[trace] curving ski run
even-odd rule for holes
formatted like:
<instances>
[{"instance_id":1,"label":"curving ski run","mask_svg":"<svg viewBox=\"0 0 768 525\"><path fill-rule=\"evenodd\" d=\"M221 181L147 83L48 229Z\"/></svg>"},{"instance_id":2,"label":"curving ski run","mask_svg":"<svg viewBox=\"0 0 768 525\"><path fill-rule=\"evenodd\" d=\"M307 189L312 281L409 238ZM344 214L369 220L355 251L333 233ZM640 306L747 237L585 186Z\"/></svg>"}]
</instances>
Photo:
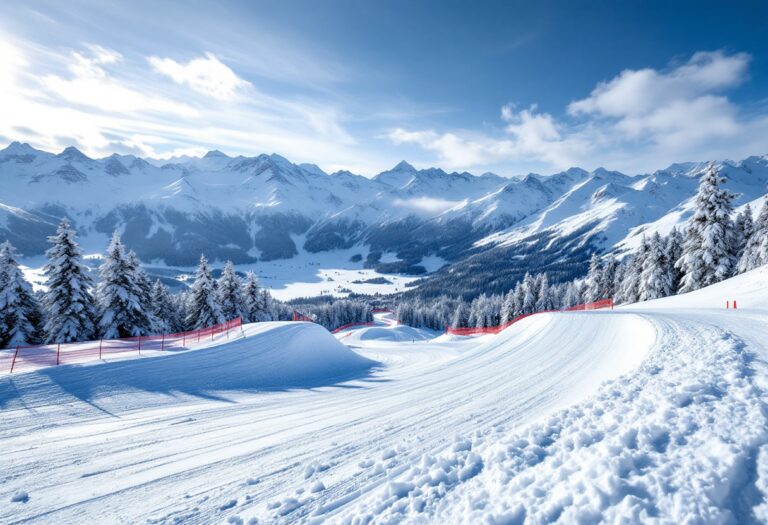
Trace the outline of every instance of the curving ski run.
<instances>
[{"instance_id":1,"label":"curving ski run","mask_svg":"<svg viewBox=\"0 0 768 525\"><path fill-rule=\"evenodd\" d=\"M116 392L95 388L86 395L74 395L63 374L53 383L40 373L0 378L0 444L3 454L0 500L7 502L20 493L29 499L0 506L0 523L120 522L185 523L418 522L495 523L620 520L682 522L689 520L748 523L766 518L765 498L768 491L767 349L768 305L759 295L768 283L768 270L759 270L699 292L620 310L536 315L518 323L499 335L440 342L430 333L387 323L338 335L355 352L380 364L339 377L315 378L311 384L255 390L216 387L223 370L216 364L206 382L205 360L197 357L203 389L179 392L135 388ZM261 353L280 346L280 336L315 328L298 323L253 333L248 350ZM724 312L721 300L725 293L738 294L743 310ZM147 373L164 364L161 359L144 359L134 373ZM226 360L233 374L238 372L238 359ZM278 352L267 362L282 366ZM337 349L325 341L330 357Z\"/></svg>"}]
</instances>

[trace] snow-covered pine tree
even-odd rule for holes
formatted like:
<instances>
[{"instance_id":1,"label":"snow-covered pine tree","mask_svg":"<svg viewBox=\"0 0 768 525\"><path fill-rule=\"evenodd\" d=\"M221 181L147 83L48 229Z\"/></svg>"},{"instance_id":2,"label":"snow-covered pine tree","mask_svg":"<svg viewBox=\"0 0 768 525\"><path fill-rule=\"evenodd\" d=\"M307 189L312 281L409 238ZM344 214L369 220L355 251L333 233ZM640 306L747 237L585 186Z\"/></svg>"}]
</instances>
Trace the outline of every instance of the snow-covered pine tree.
<instances>
[{"instance_id":1,"label":"snow-covered pine tree","mask_svg":"<svg viewBox=\"0 0 768 525\"><path fill-rule=\"evenodd\" d=\"M530 273L526 273L523 282L523 288L524 294L521 307L522 313L527 314L535 312L536 305L535 286L535 281Z\"/></svg>"},{"instance_id":2,"label":"snow-covered pine tree","mask_svg":"<svg viewBox=\"0 0 768 525\"><path fill-rule=\"evenodd\" d=\"M754 230L754 225L751 207L748 203L744 210L738 213L734 222L734 255L738 261L743 254L746 247L746 245Z\"/></svg>"},{"instance_id":3,"label":"snow-covered pine tree","mask_svg":"<svg viewBox=\"0 0 768 525\"><path fill-rule=\"evenodd\" d=\"M580 300L580 294L578 286L575 281L571 281L567 283L565 291L562 302L562 308L568 308L579 304Z\"/></svg>"},{"instance_id":4,"label":"snow-covered pine tree","mask_svg":"<svg viewBox=\"0 0 768 525\"><path fill-rule=\"evenodd\" d=\"M590 260L589 268L586 280L585 298L585 302L592 302L600 299L602 279L602 266L599 256L595 253L593 253Z\"/></svg>"},{"instance_id":5,"label":"snow-covered pine tree","mask_svg":"<svg viewBox=\"0 0 768 525\"><path fill-rule=\"evenodd\" d=\"M514 289L510 289L505 296L502 304L501 319L502 324L506 323L514 318L515 304L515 294Z\"/></svg>"},{"instance_id":6,"label":"snow-covered pine tree","mask_svg":"<svg viewBox=\"0 0 768 525\"><path fill-rule=\"evenodd\" d=\"M151 310L153 315L156 320L156 329L157 333L175 333L184 330L184 320L177 301L175 300L167 286L166 287L158 278L152 286L151 293Z\"/></svg>"},{"instance_id":7,"label":"snow-covered pine tree","mask_svg":"<svg viewBox=\"0 0 768 525\"><path fill-rule=\"evenodd\" d=\"M673 292L672 285L672 281L669 271L669 266L664 248L664 244L658 232L655 232L649 243L649 250L647 255L644 260L641 276L639 282L639 288L638 293L640 301L650 300L665 297L669 295Z\"/></svg>"},{"instance_id":8,"label":"snow-covered pine tree","mask_svg":"<svg viewBox=\"0 0 768 525\"><path fill-rule=\"evenodd\" d=\"M244 317L245 306L244 302L242 281L235 271L232 261L227 262L217 284L217 297L222 316L228 321L240 317Z\"/></svg>"},{"instance_id":9,"label":"snow-covered pine tree","mask_svg":"<svg viewBox=\"0 0 768 525\"><path fill-rule=\"evenodd\" d=\"M669 272L672 288L672 293L676 293L679 287L683 275L676 263L682 255L684 241L683 236L677 228L673 227L666 239L665 244L665 251L668 267L667 271Z\"/></svg>"},{"instance_id":10,"label":"snow-covered pine tree","mask_svg":"<svg viewBox=\"0 0 768 525\"><path fill-rule=\"evenodd\" d=\"M615 296L615 286L616 274L619 264L612 254L604 264L600 280L600 292L596 300L612 298Z\"/></svg>"},{"instance_id":11,"label":"snow-covered pine tree","mask_svg":"<svg viewBox=\"0 0 768 525\"><path fill-rule=\"evenodd\" d=\"M733 252L734 248L733 223L731 217L733 194L719 186L726 180L719 175L713 164L701 179L695 201L694 212L688 223L683 253L677 264L683 275L680 289L683 293L716 283L730 276L734 268L735 260Z\"/></svg>"},{"instance_id":12,"label":"snow-covered pine tree","mask_svg":"<svg viewBox=\"0 0 768 525\"><path fill-rule=\"evenodd\" d=\"M738 263L738 271L741 273L748 271L768 263L768 195L766 195L762 208L754 224L753 231L747 242L743 253Z\"/></svg>"},{"instance_id":13,"label":"snow-covered pine tree","mask_svg":"<svg viewBox=\"0 0 768 525\"><path fill-rule=\"evenodd\" d=\"M262 316L264 321L270 321L279 320L279 312L278 303L273 298L268 289L262 288L260 293L261 301Z\"/></svg>"},{"instance_id":14,"label":"snow-covered pine tree","mask_svg":"<svg viewBox=\"0 0 768 525\"><path fill-rule=\"evenodd\" d=\"M468 322L469 318L469 309L467 303L461 299L459 299L456 308L451 324L452 328L458 328L465 327L469 326Z\"/></svg>"},{"instance_id":15,"label":"snow-covered pine tree","mask_svg":"<svg viewBox=\"0 0 768 525\"><path fill-rule=\"evenodd\" d=\"M93 284L82 262L82 252L76 240L76 233L67 219L63 219L58 226L56 234L47 239L53 245L46 251L47 263L43 269L46 279L47 292L43 296L43 305L46 321L44 329L46 343L65 343L95 339L97 315L94 298L91 291Z\"/></svg>"},{"instance_id":16,"label":"snow-covered pine tree","mask_svg":"<svg viewBox=\"0 0 768 525\"><path fill-rule=\"evenodd\" d=\"M518 281L515 286L514 291L514 300L513 317L517 317L523 314L523 306L526 294L525 289L522 282Z\"/></svg>"},{"instance_id":17,"label":"snow-covered pine tree","mask_svg":"<svg viewBox=\"0 0 768 525\"><path fill-rule=\"evenodd\" d=\"M540 279L539 293L536 301L535 310L538 312L555 310L555 304L551 289L548 282L548 278L546 273L542 273Z\"/></svg>"},{"instance_id":18,"label":"snow-covered pine tree","mask_svg":"<svg viewBox=\"0 0 768 525\"><path fill-rule=\"evenodd\" d=\"M202 254L200 260L196 273L195 280L190 288L188 300L188 308L186 321L187 325L195 329L205 328L223 322L223 317L216 296L216 286L207 259Z\"/></svg>"},{"instance_id":19,"label":"snow-covered pine tree","mask_svg":"<svg viewBox=\"0 0 768 525\"><path fill-rule=\"evenodd\" d=\"M244 309L243 322L256 322L261 321L261 308L262 302L260 296L260 289L256 275L251 271L247 272L245 282L243 286L243 301Z\"/></svg>"},{"instance_id":20,"label":"snow-covered pine tree","mask_svg":"<svg viewBox=\"0 0 768 525\"><path fill-rule=\"evenodd\" d=\"M139 336L148 334L147 326L151 326L151 314L144 310L144 301L139 284L135 282L136 273L126 253L119 234L115 231L99 271L100 281L97 287L97 297L100 313L98 325L98 329L102 337L106 339Z\"/></svg>"},{"instance_id":21,"label":"snow-covered pine tree","mask_svg":"<svg viewBox=\"0 0 768 525\"><path fill-rule=\"evenodd\" d=\"M157 318L154 313L152 306L152 284L147 274L141 266L140 260L134 251L130 250L127 255L128 264L131 272L133 273L133 280L136 284L142 311L146 313L146 325L142 327L144 334L163 333L166 324L162 318Z\"/></svg>"},{"instance_id":22,"label":"snow-covered pine tree","mask_svg":"<svg viewBox=\"0 0 768 525\"><path fill-rule=\"evenodd\" d=\"M620 302L627 304L636 302L640 300L640 284L642 273L650 248L648 238L643 234L640 244L637 251L628 263L624 276L620 292Z\"/></svg>"},{"instance_id":23,"label":"snow-covered pine tree","mask_svg":"<svg viewBox=\"0 0 768 525\"><path fill-rule=\"evenodd\" d=\"M40 343L43 333L43 320L41 311L30 284L25 278L18 265L12 245L6 241L0 248L0 261L2 276L0 276L0 322L0 347Z\"/></svg>"}]
</instances>

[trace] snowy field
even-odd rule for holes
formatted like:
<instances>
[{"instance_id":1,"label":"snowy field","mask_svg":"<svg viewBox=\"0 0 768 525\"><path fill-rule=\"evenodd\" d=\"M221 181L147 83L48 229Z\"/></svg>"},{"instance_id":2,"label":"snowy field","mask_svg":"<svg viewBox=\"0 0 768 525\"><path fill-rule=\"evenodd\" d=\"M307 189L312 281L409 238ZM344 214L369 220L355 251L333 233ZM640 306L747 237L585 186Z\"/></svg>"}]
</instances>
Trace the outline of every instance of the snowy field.
<instances>
[{"instance_id":1,"label":"snowy field","mask_svg":"<svg viewBox=\"0 0 768 525\"><path fill-rule=\"evenodd\" d=\"M313 324L271 323L246 326L246 338L218 346L168 356L85 366L68 366L0 378L0 447L3 451L0 516L1 523L424 523L619 523L747 523L768 521L768 336L768 268L758 269L697 292L610 311L539 314L519 322L497 336L454 338L395 324L383 314L375 326L341 332L334 337ZM725 310L725 300L738 300L739 310Z\"/></svg>"},{"instance_id":2,"label":"snowy field","mask_svg":"<svg viewBox=\"0 0 768 525\"><path fill-rule=\"evenodd\" d=\"M365 259L369 251L367 247L356 247L345 250L334 250L310 254L302 249L294 258L260 262L253 264L237 264L237 270L242 273L252 271L256 274L261 285L269 289L272 296L279 300L285 301L296 298L329 295L336 297L347 297L350 293L365 294L392 294L407 290L409 285L424 275L385 274L364 267L364 262L350 262L353 255L360 255ZM156 262L145 266L150 275L177 278L181 281L188 281L194 278L195 268L171 267ZM27 258L22 268L25 278L33 285L35 290L44 290L45 278L41 268L46 262L43 257ZM435 272L447 262L436 255L422 258L419 263L428 273ZM85 257L91 266L97 267L102 261L102 254L90 254ZM392 253L384 253L381 262L396 262L400 260ZM293 236L297 243L303 242L303 236Z\"/></svg>"}]
</instances>

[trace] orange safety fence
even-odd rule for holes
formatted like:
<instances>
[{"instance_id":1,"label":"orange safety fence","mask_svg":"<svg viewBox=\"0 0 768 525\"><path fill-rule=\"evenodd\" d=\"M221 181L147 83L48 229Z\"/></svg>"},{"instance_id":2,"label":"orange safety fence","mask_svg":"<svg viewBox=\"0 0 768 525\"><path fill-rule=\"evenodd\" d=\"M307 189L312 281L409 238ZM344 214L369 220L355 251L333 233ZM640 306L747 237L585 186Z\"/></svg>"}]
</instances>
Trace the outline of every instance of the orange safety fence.
<instances>
[{"instance_id":1,"label":"orange safety fence","mask_svg":"<svg viewBox=\"0 0 768 525\"><path fill-rule=\"evenodd\" d=\"M83 342L24 346L19 346L0 350L0 373L11 373L67 364L88 362L118 357L141 356L142 352L187 350L199 344L214 340L217 335L229 338L231 330L242 327L242 319L238 317L230 321L201 329L178 333L144 336L119 339L107 339Z\"/></svg>"},{"instance_id":2,"label":"orange safety fence","mask_svg":"<svg viewBox=\"0 0 768 525\"><path fill-rule=\"evenodd\" d=\"M500 325L488 327L473 327L447 328L446 333L454 335L466 336L490 334L497 334L517 322L523 319L539 313L547 313L563 311L577 311L594 310L608 308L613 308L613 299L605 299L597 301L582 304L559 310L537 312L520 315L505 323Z\"/></svg>"}]
</instances>

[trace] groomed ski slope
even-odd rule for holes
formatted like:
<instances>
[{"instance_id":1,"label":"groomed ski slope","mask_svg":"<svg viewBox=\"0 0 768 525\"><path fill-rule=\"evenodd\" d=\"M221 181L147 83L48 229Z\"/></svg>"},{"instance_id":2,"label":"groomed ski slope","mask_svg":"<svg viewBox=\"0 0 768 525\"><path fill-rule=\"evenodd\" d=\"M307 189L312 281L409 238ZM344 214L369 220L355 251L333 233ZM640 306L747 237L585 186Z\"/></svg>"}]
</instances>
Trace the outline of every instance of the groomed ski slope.
<instances>
[{"instance_id":1,"label":"groomed ski slope","mask_svg":"<svg viewBox=\"0 0 768 525\"><path fill-rule=\"evenodd\" d=\"M765 499L768 489L768 423L766 417L768 306L768 269L763 268L695 293L616 310L534 315L497 336L437 341L427 332L385 323L331 336L318 327L303 323L248 326L249 337L216 347L170 356L88 366L63 367L0 378L0 449L3 457L0 484L0 523L219 523L370 522L501 523L689 522L744 523L768 519ZM724 311L725 299L738 299L740 310Z\"/></svg>"}]
</instances>

